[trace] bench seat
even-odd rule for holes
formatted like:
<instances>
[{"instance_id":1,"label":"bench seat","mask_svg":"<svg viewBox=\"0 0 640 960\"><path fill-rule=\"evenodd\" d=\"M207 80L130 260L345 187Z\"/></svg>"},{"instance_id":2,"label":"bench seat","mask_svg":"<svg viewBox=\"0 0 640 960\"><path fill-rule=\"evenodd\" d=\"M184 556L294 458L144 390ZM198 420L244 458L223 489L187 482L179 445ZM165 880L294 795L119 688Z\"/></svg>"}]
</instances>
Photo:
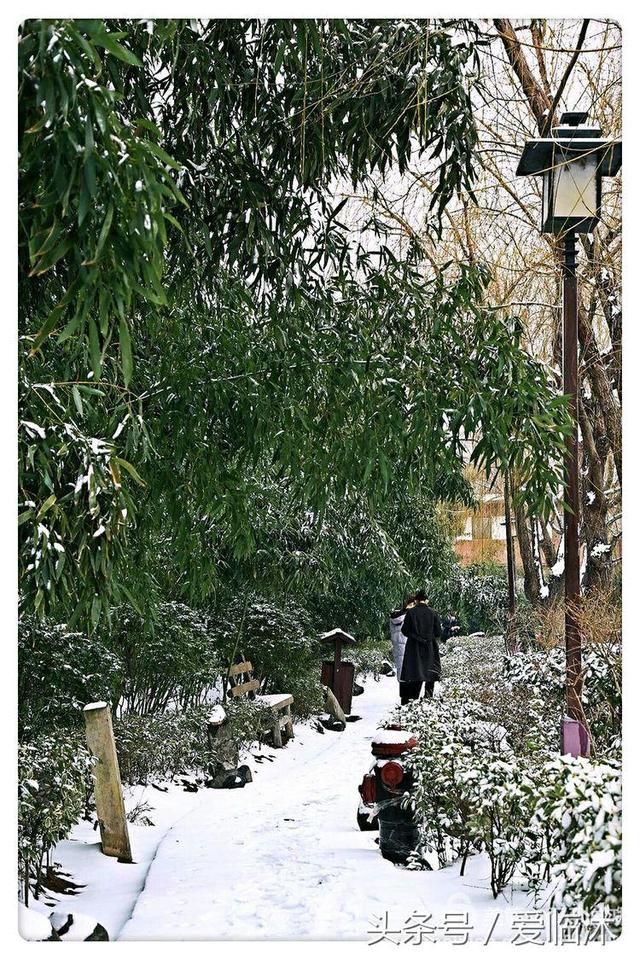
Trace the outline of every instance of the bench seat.
<instances>
[{"instance_id":1,"label":"bench seat","mask_svg":"<svg viewBox=\"0 0 640 960\"><path fill-rule=\"evenodd\" d=\"M293 696L289 694L269 694L267 695L257 695L254 701L272 709L280 709L290 705L293 703Z\"/></svg>"}]
</instances>

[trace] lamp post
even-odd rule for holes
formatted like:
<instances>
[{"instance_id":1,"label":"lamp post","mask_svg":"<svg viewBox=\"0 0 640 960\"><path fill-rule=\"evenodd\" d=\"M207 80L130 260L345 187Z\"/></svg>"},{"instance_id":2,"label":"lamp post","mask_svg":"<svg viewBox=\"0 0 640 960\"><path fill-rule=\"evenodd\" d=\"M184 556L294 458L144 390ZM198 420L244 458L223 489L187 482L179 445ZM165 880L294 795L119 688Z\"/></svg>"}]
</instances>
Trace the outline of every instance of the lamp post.
<instances>
[{"instance_id":1,"label":"lamp post","mask_svg":"<svg viewBox=\"0 0 640 960\"><path fill-rule=\"evenodd\" d=\"M542 219L541 232L555 234L564 244L563 275L563 390L568 399L574 429L568 439L565 460L565 499L564 522L565 584L566 712L562 732L562 752L586 757L589 753L589 738L583 723L582 694L582 662L579 611L581 595L579 545L579 472L578 413L579 393L578 370L578 298L576 263L576 234L592 232L600 218L602 177L617 175L621 165L621 142L601 138L601 128L586 126L587 114L582 112L565 112L560 119L560 126L552 128L550 137L526 142L516 173L520 176L542 176Z\"/></svg>"}]
</instances>

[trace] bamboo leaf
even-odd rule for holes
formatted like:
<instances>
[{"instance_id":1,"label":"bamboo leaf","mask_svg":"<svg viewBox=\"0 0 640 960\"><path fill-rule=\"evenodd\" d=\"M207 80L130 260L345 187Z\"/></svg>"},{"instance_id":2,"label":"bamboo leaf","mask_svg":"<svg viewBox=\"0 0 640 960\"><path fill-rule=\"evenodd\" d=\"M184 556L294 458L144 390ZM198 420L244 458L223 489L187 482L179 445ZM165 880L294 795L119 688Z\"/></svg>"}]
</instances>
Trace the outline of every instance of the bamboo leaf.
<instances>
[{"instance_id":1,"label":"bamboo leaf","mask_svg":"<svg viewBox=\"0 0 640 960\"><path fill-rule=\"evenodd\" d=\"M115 457L114 459L119 466L123 467L140 486L145 486L146 484L134 466L126 460L120 457Z\"/></svg>"},{"instance_id":2,"label":"bamboo leaf","mask_svg":"<svg viewBox=\"0 0 640 960\"><path fill-rule=\"evenodd\" d=\"M120 318L119 323L119 337L122 367L125 386L128 386L133 372L133 364L131 343L129 326L127 322L124 318Z\"/></svg>"}]
</instances>

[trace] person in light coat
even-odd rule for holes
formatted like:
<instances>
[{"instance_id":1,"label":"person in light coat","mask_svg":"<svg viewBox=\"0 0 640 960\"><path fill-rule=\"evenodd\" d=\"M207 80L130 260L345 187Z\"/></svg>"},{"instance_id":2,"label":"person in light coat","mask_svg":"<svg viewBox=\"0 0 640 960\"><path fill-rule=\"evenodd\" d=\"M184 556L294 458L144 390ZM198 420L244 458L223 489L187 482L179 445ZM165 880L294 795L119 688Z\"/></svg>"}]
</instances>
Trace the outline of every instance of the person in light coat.
<instances>
[{"instance_id":1,"label":"person in light coat","mask_svg":"<svg viewBox=\"0 0 640 960\"><path fill-rule=\"evenodd\" d=\"M407 640L406 636L402 632L402 626L407 612L414 604L414 597L405 597L402 607L398 610L392 612L390 616L390 633L397 678L400 680L402 669L405 648ZM400 685L400 692L401 698L403 692L402 685Z\"/></svg>"}]
</instances>

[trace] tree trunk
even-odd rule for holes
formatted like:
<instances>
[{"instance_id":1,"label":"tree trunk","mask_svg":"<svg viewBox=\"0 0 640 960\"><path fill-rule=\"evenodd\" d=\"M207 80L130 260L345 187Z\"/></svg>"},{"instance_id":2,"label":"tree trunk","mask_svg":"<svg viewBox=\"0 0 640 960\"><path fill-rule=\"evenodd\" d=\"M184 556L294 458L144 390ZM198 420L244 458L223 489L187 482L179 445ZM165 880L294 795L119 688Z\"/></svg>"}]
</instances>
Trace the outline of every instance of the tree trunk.
<instances>
[{"instance_id":1,"label":"tree trunk","mask_svg":"<svg viewBox=\"0 0 640 960\"><path fill-rule=\"evenodd\" d=\"M547 96L534 77L510 20L495 18L493 22L503 43L508 58L515 73L519 80L537 124L539 133L542 134L551 104L551 100Z\"/></svg>"},{"instance_id":2,"label":"tree trunk","mask_svg":"<svg viewBox=\"0 0 640 960\"><path fill-rule=\"evenodd\" d=\"M519 550L524 572L524 587L525 595L531 603L540 603L540 594L538 573L533 552L527 517L524 508L521 504L515 504L515 519Z\"/></svg>"},{"instance_id":3,"label":"tree trunk","mask_svg":"<svg viewBox=\"0 0 640 960\"><path fill-rule=\"evenodd\" d=\"M581 404L580 413L580 423L583 441L582 452L583 474L582 493L583 537L587 552L587 561L583 585L583 591L607 585L610 579L610 550L600 551L599 546L610 547L607 520L608 505L604 492L604 473L601 461L596 448L593 431L586 411Z\"/></svg>"},{"instance_id":4,"label":"tree trunk","mask_svg":"<svg viewBox=\"0 0 640 960\"><path fill-rule=\"evenodd\" d=\"M612 384L598 348L593 326L583 305L579 304L578 313L578 327L582 356L582 365L586 376L591 386L593 396L601 410L608 439L610 443L619 483L622 484L622 414L621 407L614 394Z\"/></svg>"}]
</instances>

